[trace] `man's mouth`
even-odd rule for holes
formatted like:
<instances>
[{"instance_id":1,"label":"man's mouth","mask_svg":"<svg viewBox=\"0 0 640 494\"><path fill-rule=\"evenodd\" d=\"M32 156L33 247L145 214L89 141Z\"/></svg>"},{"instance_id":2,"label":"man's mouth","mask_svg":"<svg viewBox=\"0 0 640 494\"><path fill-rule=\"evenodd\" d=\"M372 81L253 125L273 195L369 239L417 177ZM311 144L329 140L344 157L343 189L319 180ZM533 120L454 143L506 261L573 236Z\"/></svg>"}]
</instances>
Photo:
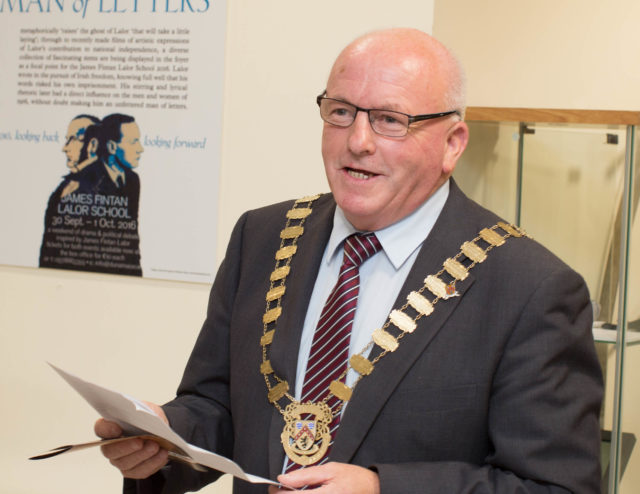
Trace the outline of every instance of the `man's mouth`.
<instances>
[{"instance_id":1,"label":"man's mouth","mask_svg":"<svg viewBox=\"0 0 640 494\"><path fill-rule=\"evenodd\" d=\"M360 170L356 170L351 168L347 168L346 170L348 174L352 177L359 179L366 180L374 176L374 174L372 173L365 172Z\"/></svg>"}]
</instances>

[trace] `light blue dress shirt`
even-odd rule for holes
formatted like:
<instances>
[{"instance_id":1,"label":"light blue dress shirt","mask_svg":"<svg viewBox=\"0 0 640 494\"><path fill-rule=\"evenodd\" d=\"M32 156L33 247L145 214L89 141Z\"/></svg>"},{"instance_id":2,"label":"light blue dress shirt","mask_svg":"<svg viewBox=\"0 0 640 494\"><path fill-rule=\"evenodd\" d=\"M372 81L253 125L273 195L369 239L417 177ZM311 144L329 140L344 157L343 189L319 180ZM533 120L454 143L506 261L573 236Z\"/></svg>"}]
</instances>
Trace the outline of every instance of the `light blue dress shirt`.
<instances>
[{"instance_id":1,"label":"light blue dress shirt","mask_svg":"<svg viewBox=\"0 0 640 494\"><path fill-rule=\"evenodd\" d=\"M421 206L411 214L400 221L375 232L383 249L360 266L360 285L359 298L351 335L349 356L361 352L371 340L371 334L384 324L424 241L430 232L446 201L449 193L449 182L447 181ZM348 236L357 231L346 218L343 211L338 206L335 212L332 233L325 249L305 319L298 357L295 392L296 399L300 398L309 354L318 320L326 300L337 280L343 257L343 242ZM347 385L352 386L358 374L351 369L347 376ZM433 273L424 273L425 277Z\"/></svg>"}]
</instances>

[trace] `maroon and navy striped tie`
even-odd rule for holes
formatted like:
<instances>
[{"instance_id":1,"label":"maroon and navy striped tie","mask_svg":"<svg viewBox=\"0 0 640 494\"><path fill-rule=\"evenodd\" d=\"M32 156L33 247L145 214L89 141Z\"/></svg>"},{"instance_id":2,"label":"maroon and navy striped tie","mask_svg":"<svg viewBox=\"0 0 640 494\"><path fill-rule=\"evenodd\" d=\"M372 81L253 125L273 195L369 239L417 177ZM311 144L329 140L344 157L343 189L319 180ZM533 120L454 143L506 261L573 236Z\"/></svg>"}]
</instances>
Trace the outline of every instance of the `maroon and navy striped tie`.
<instances>
[{"instance_id":1,"label":"maroon and navy striped tie","mask_svg":"<svg viewBox=\"0 0 640 494\"><path fill-rule=\"evenodd\" d=\"M356 309L359 290L359 266L382 248L374 232L365 234L353 234L345 240L343 261L337 282L327 299L319 319L310 351L302 392L301 402L320 402L329 394L329 384L340 377L347 368L351 330ZM330 427L332 443L340 421L340 413L334 416ZM334 411L339 404L340 400L332 395L326 403ZM294 463L290 462L285 470L290 471L299 467ZM316 464L322 464L328 459L330 447L324 457Z\"/></svg>"}]
</instances>

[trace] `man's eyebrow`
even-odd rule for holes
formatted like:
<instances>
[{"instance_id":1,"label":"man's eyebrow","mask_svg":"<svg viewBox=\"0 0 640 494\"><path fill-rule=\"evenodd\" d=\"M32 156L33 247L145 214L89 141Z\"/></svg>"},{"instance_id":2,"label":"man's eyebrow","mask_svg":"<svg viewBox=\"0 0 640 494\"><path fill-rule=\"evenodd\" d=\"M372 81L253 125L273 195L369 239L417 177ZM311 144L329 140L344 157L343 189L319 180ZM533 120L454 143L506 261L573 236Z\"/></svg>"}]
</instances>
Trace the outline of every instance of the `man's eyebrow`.
<instances>
[{"instance_id":1,"label":"man's eyebrow","mask_svg":"<svg viewBox=\"0 0 640 494\"><path fill-rule=\"evenodd\" d=\"M385 110L398 112L405 113L400 107L397 103L387 102L388 103L383 103L372 106L367 109ZM338 100L356 106L360 107L360 106L346 98L336 95L331 95L326 94L325 96L329 98Z\"/></svg>"},{"instance_id":2,"label":"man's eyebrow","mask_svg":"<svg viewBox=\"0 0 640 494\"><path fill-rule=\"evenodd\" d=\"M398 112L402 113L406 113L399 107L399 105L392 103L391 103L376 107L379 109L385 110Z\"/></svg>"}]
</instances>

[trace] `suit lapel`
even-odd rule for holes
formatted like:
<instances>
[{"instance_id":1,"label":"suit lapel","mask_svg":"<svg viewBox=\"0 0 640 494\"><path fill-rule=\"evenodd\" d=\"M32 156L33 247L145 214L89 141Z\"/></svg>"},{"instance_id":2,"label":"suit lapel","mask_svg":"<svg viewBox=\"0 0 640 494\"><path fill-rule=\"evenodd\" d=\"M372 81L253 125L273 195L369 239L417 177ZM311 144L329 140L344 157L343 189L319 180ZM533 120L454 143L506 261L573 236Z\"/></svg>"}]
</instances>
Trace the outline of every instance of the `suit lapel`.
<instances>
[{"instance_id":1,"label":"suit lapel","mask_svg":"<svg viewBox=\"0 0 640 494\"><path fill-rule=\"evenodd\" d=\"M353 396L344 413L336 439L332 448L331 457L332 461L349 462L359 447L383 406L414 363L426 350L429 344L441 329L474 281L474 275L470 274L465 280L456 284L456 288L459 295L446 300L440 300L430 316L421 318L415 331L403 338L397 350L381 359L376 365L373 373L361 380L354 390ZM447 257L453 257L458 251L463 241L473 238L477 232L470 232L459 226L460 202L467 200L452 182L450 194L444 209L423 245L394 305L397 309L406 303L406 297L410 291L417 290L422 286L427 275L437 273Z\"/></svg>"},{"instance_id":2,"label":"suit lapel","mask_svg":"<svg viewBox=\"0 0 640 494\"><path fill-rule=\"evenodd\" d=\"M306 219L304 233L298 241L298 250L291 263L291 273L286 282L286 292L282 303L283 311L277 325L274 339L270 349L270 356L275 373L283 379L288 380L292 395L295 387L298 352L303 325L309 301L314 287L316 277L325 248L332 230L335 204L331 195L327 194L320 198L312 205L313 213ZM274 408L269 434L269 467L272 478L281 472L284 459L284 451L280 443L280 436L284 425L283 416Z\"/></svg>"}]
</instances>

